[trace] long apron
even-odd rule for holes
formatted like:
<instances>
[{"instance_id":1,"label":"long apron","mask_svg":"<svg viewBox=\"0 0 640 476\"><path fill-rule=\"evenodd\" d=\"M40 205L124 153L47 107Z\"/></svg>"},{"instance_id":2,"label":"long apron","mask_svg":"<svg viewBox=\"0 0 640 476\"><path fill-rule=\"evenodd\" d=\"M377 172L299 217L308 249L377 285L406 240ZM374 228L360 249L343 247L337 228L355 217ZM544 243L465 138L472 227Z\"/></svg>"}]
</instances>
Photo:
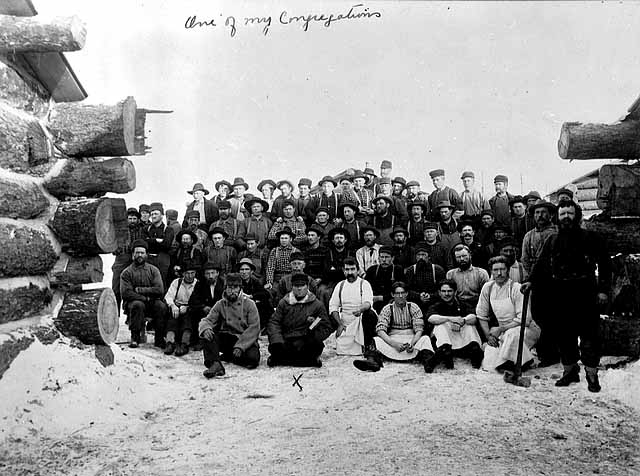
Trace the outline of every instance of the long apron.
<instances>
[{"instance_id":1,"label":"long apron","mask_svg":"<svg viewBox=\"0 0 640 476\"><path fill-rule=\"evenodd\" d=\"M374 339L376 349L389 359L393 360L404 361L414 359L418 354L420 350L428 350L433 352L431 341L429 337L422 335L415 345L412 353L405 352L399 352L394 348L388 344L381 338L376 336ZM392 341L403 344L406 343L410 343L414 335L414 331L411 329L405 329L401 330L391 330L388 334Z\"/></svg>"}]
</instances>

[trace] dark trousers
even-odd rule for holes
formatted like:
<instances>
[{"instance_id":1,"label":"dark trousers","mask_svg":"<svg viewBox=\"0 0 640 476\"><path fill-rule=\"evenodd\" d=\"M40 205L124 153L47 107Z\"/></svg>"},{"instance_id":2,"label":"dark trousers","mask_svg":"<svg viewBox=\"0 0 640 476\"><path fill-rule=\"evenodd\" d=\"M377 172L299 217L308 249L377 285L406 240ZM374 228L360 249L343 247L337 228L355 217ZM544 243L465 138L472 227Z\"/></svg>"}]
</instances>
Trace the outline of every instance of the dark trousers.
<instances>
[{"instance_id":1,"label":"dark trousers","mask_svg":"<svg viewBox=\"0 0 640 476\"><path fill-rule=\"evenodd\" d=\"M175 341L181 342L188 345L190 343L192 332L192 320L189 312L179 316L178 318L174 318L169 310L166 327L166 333L173 332Z\"/></svg>"},{"instance_id":2,"label":"dark trousers","mask_svg":"<svg viewBox=\"0 0 640 476\"><path fill-rule=\"evenodd\" d=\"M137 300L131 301L125 304L128 312L129 320L129 328L131 332L133 340L139 341L141 332L145 322L145 316L151 318L155 331L155 345L164 345L165 329L166 321L168 310L167 305L161 299L153 299L146 302Z\"/></svg>"},{"instance_id":3,"label":"dark trousers","mask_svg":"<svg viewBox=\"0 0 640 476\"><path fill-rule=\"evenodd\" d=\"M325 345L320 341L314 339L312 335L308 335L294 338L286 339L282 345L269 345L269 352L274 359L283 364L290 364L294 365L302 363L315 361L321 354Z\"/></svg>"},{"instance_id":4,"label":"dark trousers","mask_svg":"<svg viewBox=\"0 0 640 476\"><path fill-rule=\"evenodd\" d=\"M260 354L257 342L244 351L242 356L238 359L233 357L233 349L238 339L235 335L225 332L215 332L213 340L200 339L203 348L204 366L209 367L216 361L224 360L229 361L237 365L249 368L254 368L258 366L260 359Z\"/></svg>"},{"instance_id":5,"label":"dark trousers","mask_svg":"<svg viewBox=\"0 0 640 476\"><path fill-rule=\"evenodd\" d=\"M549 299L552 293L547 289L535 289L531 293L531 309L532 319L537 323L541 330L540 338L536 344L538 358L542 361L557 361L560 355L558 339L558 331L551 306L557 304Z\"/></svg>"},{"instance_id":6,"label":"dark trousers","mask_svg":"<svg viewBox=\"0 0 640 476\"><path fill-rule=\"evenodd\" d=\"M169 277L170 258L169 254L165 252L161 252L156 255L149 255L147 260L149 264L156 266L159 270L163 281L164 291L166 292L170 284Z\"/></svg>"},{"instance_id":7,"label":"dark trousers","mask_svg":"<svg viewBox=\"0 0 640 476\"><path fill-rule=\"evenodd\" d=\"M199 324L202 318L206 317L204 310L200 309L192 309L190 308L187 315L188 315L191 321L191 326L192 332L190 342L191 346L197 344L199 340L198 334L199 328Z\"/></svg>"},{"instance_id":8,"label":"dark trousers","mask_svg":"<svg viewBox=\"0 0 640 476\"><path fill-rule=\"evenodd\" d=\"M376 327L378 319L377 314L371 309L362 313L362 322L364 338L364 343L365 347L371 346L374 342L373 338L377 335L376 331Z\"/></svg>"},{"instance_id":9,"label":"dark trousers","mask_svg":"<svg viewBox=\"0 0 640 476\"><path fill-rule=\"evenodd\" d=\"M600 358L601 345L599 307L597 301L597 290L595 284L581 280L571 281L557 282L554 290L552 303L555 308L554 314L555 318L561 361L563 365L574 365L580 360L586 367L598 367Z\"/></svg>"},{"instance_id":10,"label":"dark trousers","mask_svg":"<svg viewBox=\"0 0 640 476\"><path fill-rule=\"evenodd\" d=\"M122 272L125 268L131 264L132 260L131 255L127 253L123 253L116 256L114 262L112 266L112 289L116 297L118 308L118 315L120 315L121 300L120 287L120 276Z\"/></svg>"}]
</instances>

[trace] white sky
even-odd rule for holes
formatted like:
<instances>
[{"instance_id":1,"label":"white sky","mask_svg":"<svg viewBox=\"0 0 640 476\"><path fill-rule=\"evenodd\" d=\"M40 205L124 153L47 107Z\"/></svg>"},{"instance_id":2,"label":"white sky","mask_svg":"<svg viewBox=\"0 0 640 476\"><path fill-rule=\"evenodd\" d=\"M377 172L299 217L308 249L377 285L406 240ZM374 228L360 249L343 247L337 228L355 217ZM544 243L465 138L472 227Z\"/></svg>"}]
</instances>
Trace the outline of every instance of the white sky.
<instances>
[{"instance_id":1,"label":"white sky","mask_svg":"<svg viewBox=\"0 0 640 476\"><path fill-rule=\"evenodd\" d=\"M149 155L135 159L138 188L125 197L130 205L159 200L183 213L192 183L201 181L213 192L214 181L241 176L254 187L261 178L319 179L323 174L334 174L350 166L361 169L368 160L378 170L381 159L393 160L394 174L420 180L423 190L432 190L428 170L444 167L450 184L460 190L460 172L471 168L491 192L493 175L505 172L510 178L512 192L548 191L601 165L601 161L565 163L557 154L557 140L564 121L612 122L621 117L640 93L640 28L640 5L632 3L452 3L366 2L362 8L380 12L383 17L337 22L326 28L314 22L306 33L297 25L278 25L279 12L286 9L290 16L317 13L345 13L358 2L274 2L146 1L33 0L40 14L77 14L87 22L88 38L83 51L65 54L89 95L88 101L112 103L132 94L140 107L174 110L174 114L147 116ZM244 16L270 16L273 22L266 37L258 26L242 26ZM203 20L215 19L218 26L185 30L184 21L192 14ZM222 25L229 14L235 16L238 29L233 39Z\"/></svg>"}]
</instances>

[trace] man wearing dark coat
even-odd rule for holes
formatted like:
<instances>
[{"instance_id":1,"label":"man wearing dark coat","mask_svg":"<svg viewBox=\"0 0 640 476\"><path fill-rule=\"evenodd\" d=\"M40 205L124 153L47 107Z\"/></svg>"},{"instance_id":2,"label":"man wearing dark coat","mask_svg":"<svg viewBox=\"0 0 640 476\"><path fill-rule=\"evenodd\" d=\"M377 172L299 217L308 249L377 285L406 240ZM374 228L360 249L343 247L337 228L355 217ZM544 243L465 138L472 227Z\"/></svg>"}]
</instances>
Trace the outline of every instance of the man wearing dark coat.
<instances>
[{"instance_id":1,"label":"man wearing dark coat","mask_svg":"<svg viewBox=\"0 0 640 476\"><path fill-rule=\"evenodd\" d=\"M330 321L325 307L308 288L309 277L302 273L297 273L292 276L292 290L280 300L273 315L268 324L267 331L269 338L269 356L267 363L270 367L280 365L310 366L317 367L322 366L320 356L324 347L324 341L333 331L333 327Z\"/></svg>"},{"instance_id":2,"label":"man wearing dark coat","mask_svg":"<svg viewBox=\"0 0 640 476\"><path fill-rule=\"evenodd\" d=\"M242 280L241 284L243 293L255 302L260 318L260 328L264 330L273 312L273 308L269 291L265 290L263 285L260 280L253 275L255 271L255 266L250 258L244 258L240 260L238 267L238 272Z\"/></svg>"},{"instance_id":3,"label":"man wearing dark coat","mask_svg":"<svg viewBox=\"0 0 640 476\"><path fill-rule=\"evenodd\" d=\"M402 267L393 263L393 251L391 247L387 246L382 246L379 250L379 258L380 264L369 267L365 274L365 279L370 283L373 293L373 308L378 313L392 298L392 286L394 282L400 281L404 281L404 272Z\"/></svg>"},{"instance_id":4,"label":"man wearing dark coat","mask_svg":"<svg viewBox=\"0 0 640 476\"><path fill-rule=\"evenodd\" d=\"M193 331L197 330L201 319L207 315L215 303L221 299L224 289L224 282L220 275L220 267L212 262L207 262L202 267L204 279L198 280L196 284L189 300L189 308ZM197 351L201 349L198 339L197 332L192 332L191 344Z\"/></svg>"},{"instance_id":5,"label":"man wearing dark coat","mask_svg":"<svg viewBox=\"0 0 640 476\"><path fill-rule=\"evenodd\" d=\"M198 241L198 236L190 230L186 229L179 232L176 236L176 241L178 244L178 248L172 252L171 256L170 275L170 280L172 281L177 278L181 277L183 272L190 266L194 266L199 269L203 263L203 255L199 248L194 246Z\"/></svg>"},{"instance_id":6,"label":"man wearing dark coat","mask_svg":"<svg viewBox=\"0 0 640 476\"><path fill-rule=\"evenodd\" d=\"M416 253L416 263L405 270L405 282L407 286L408 296L409 300L419 305L425 315L430 305L434 303L438 296L438 289L437 285L441 280L445 278L445 270L440 266L431 262L429 258L428 247L419 242L415 249Z\"/></svg>"},{"instance_id":7,"label":"man wearing dark coat","mask_svg":"<svg viewBox=\"0 0 640 476\"><path fill-rule=\"evenodd\" d=\"M452 205L455 213L454 216L460 216L463 212L462 200L456 191L445 184L445 171L442 169L437 169L429 172L433 184L435 189L428 197L428 202L432 221L440 221L440 214L437 207L440 202L447 201Z\"/></svg>"},{"instance_id":8,"label":"man wearing dark coat","mask_svg":"<svg viewBox=\"0 0 640 476\"><path fill-rule=\"evenodd\" d=\"M325 176L319 181L318 185L322 188L322 193L312 198L309 202L305 209L306 219L307 223L314 223L317 211L320 207L326 207L331 221L337 217L338 209L340 202L340 195L333 190L337 187L337 182L330 176Z\"/></svg>"},{"instance_id":9,"label":"man wearing dark coat","mask_svg":"<svg viewBox=\"0 0 640 476\"><path fill-rule=\"evenodd\" d=\"M143 236L147 241L148 245L148 262L159 269L162 277L164 289L167 289L169 284L170 253L174 239L174 234L172 229L163 223L164 209L162 203L155 202L150 204L150 224L146 226Z\"/></svg>"},{"instance_id":10,"label":"man wearing dark coat","mask_svg":"<svg viewBox=\"0 0 640 476\"><path fill-rule=\"evenodd\" d=\"M182 227L186 229L188 225L186 215L190 210L196 210L200 212L201 223L206 225L207 230L213 222L218 219L219 213L218 208L214 202L205 198L205 196L209 194L209 191L204 187L202 183L195 183L191 190L187 191L188 194L193 195L194 200L188 204L183 221Z\"/></svg>"}]
</instances>

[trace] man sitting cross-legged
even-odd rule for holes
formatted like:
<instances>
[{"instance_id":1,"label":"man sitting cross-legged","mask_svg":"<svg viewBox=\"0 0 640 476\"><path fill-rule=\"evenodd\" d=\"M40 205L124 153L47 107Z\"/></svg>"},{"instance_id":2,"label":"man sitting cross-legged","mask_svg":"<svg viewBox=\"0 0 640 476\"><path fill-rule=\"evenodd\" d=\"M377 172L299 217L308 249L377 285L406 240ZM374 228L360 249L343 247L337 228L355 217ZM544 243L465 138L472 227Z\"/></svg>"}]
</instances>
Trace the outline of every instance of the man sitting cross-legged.
<instances>
[{"instance_id":1,"label":"man sitting cross-legged","mask_svg":"<svg viewBox=\"0 0 640 476\"><path fill-rule=\"evenodd\" d=\"M220 361L221 357L225 360L250 369L257 368L260 358L258 340L260 329L260 323L258 311L255 302L242 293L242 279L237 273L229 273L226 279L226 286L222 299L215 304L207 316L200 321L199 332L203 349L204 363L207 368L203 373L205 377L210 378L225 375L225 369Z\"/></svg>"},{"instance_id":2,"label":"man sitting cross-legged","mask_svg":"<svg viewBox=\"0 0 640 476\"><path fill-rule=\"evenodd\" d=\"M402 282L395 282L392 286L393 301L385 306L380 313L376 327L377 335L374 339L374 347L365 349L365 359L355 360L354 365L361 371L378 371L382 365L383 357L393 360L405 361L410 360L418 361L424 365L425 371L429 373L433 370L433 360L434 354L430 339L427 335L423 335L424 324L422 312L417 304L407 301L407 286Z\"/></svg>"},{"instance_id":3,"label":"man sitting cross-legged","mask_svg":"<svg viewBox=\"0 0 640 476\"><path fill-rule=\"evenodd\" d=\"M324 305L309 289L309 277L302 273L296 273L291 278L292 290L280 300L273 315L267 325L267 333L269 337L269 348L270 356L267 361L268 366L287 365L321 367L320 356L324 347L323 341L334 331Z\"/></svg>"},{"instance_id":4,"label":"man sitting cross-legged","mask_svg":"<svg viewBox=\"0 0 640 476\"><path fill-rule=\"evenodd\" d=\"M480 336L475 326L476 318L473 308L467 304L458 300L456 293L457 287L456 282L450 279L445 279L439 283L438 288L439 300L431 305L427 313L429 323L434 326L432 334L436 339L436 352L444 362L446 368L454 369L453 356L454 352L470 357L473 368L480 368L484 354L482 350Z\"/></svg>"}]
</instances>

